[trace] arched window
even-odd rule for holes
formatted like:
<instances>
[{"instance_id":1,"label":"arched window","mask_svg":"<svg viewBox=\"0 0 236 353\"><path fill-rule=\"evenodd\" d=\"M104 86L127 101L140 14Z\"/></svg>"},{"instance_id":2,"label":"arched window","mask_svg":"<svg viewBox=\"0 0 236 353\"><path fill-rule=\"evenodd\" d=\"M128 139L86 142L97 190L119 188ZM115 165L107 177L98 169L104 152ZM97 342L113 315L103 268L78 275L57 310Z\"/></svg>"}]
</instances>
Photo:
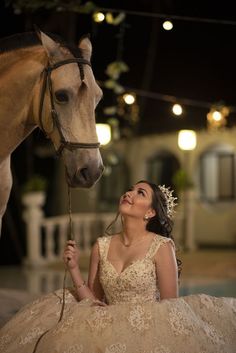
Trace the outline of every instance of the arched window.
<instances>
[{"instance_id":1,"label":"arched window","mask_svg":"<svg viewBox=\"0 0 236 353\"><path fill-rule=\"evenodd\" d=\"M220 144L212 147L207 150L201 155L200 160L199 176L200 182L200 196L202 200L211 203L223 202L236 201L236 154L233 147L226 145Z\"/></svg>"},{"instance_id":2,"label":"arched window","mask_svg":"<svg viewBox=\"0 0 236 353\"><path fill-rule=\"evenodd\" d=\"M110 151L103 159L105 169L100 181L99 182L99 209L105 211L113 211L117 209L119 199L122 194L126 191L129 186L129 171L127 166L123 158L116 153Z\"/></svg>"},{"instance_id":3,"label":"arched window","mask_svg":"<svg viewBox=\"0 0 236 353\"><path fill-rule=\"evenodd\" d=\"M158 152L147 161L147 179L152 182L157 184L169 186L174 189L173 182L173 177L176 172L180 167L179 161L177 159L174 154L166 150L163 150Z\"/></svg>"}]
</instances>

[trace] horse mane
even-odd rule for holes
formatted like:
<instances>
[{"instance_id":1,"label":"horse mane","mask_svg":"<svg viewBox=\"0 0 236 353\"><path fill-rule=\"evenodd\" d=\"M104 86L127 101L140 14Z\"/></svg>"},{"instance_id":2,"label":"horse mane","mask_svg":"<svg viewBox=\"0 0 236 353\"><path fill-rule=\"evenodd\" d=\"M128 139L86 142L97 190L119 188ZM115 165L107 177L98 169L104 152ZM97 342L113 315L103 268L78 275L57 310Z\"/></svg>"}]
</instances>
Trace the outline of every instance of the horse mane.
<instances>
[{"instance_id":1,"label":"horse mane","mask_svg":"<svg viewBox=\"0 0 236 353\"><path fill-rule=\"evenodd\" d=\"M36 32L26 32L22 33L19 33L0 39L0 54L6 53L15 50L20 49L37 46L38 45L42 45L42 44ZM57 42L63 47L67 48L74 56L74 57L81 58L82 56L82 50L72 43L66 43L62 38L57 35L45 32L50 37Z\"/></svg>"}]
</instances>

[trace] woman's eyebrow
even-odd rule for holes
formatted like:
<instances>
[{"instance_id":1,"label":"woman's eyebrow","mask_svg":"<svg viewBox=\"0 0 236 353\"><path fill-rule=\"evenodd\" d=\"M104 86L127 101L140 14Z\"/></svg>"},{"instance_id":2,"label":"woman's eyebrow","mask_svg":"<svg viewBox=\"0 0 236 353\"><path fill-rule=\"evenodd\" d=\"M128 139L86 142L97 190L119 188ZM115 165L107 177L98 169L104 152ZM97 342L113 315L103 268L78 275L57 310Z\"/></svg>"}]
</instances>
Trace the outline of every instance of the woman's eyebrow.
<instances>
[{"instance_id":1,"label":"woman's eyebrow","mask_svg":"<svg viewBox=\"0 0 236 353\"><path fill-rule=\"evenodd\" d=\"M146 189L139 187L139 190L141 190L145 192L147 194L148 194L146 190Z\"/></svg>"}]
</instances>

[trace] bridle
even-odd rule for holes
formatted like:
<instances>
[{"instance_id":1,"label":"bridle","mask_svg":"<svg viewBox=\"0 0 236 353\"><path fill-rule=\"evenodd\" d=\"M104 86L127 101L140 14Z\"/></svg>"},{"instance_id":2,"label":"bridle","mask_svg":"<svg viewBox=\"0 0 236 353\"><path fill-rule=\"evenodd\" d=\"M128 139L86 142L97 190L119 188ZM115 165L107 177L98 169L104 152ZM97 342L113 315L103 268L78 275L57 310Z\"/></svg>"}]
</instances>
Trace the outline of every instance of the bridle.
<instances>
[{"instance_id":1,"label":"bridle","mask_svg":"<svg viewBox=\"0 0 236 353\"><path fill-rule=\"evenodd\" d=\"M49 63L42 73L44 75L43 80L40 99L39 112L39 123L40 127L44 134L48 137L49 133L45 129L43 123L43 119L42 114L45 95L47 87L48 86L49 91L50 95L51 113L53 123L53 127L52 132L55 125L60 135L60 145L56 152L61 155L63 150L66 149L72 151L76 149L92 149L99 148L100 143L84 143L70 142L66 140L63 134L61 126L59 119L59 115L55 108L53 93L51 77L51 72L56 69L64 65L72 63L78 63L81 79L83 82L84 74L83 65L87 65L91 66L90 62L83 58L73 58L61 61L60 61L51 66Z\"/></svg>"}]
</instances>

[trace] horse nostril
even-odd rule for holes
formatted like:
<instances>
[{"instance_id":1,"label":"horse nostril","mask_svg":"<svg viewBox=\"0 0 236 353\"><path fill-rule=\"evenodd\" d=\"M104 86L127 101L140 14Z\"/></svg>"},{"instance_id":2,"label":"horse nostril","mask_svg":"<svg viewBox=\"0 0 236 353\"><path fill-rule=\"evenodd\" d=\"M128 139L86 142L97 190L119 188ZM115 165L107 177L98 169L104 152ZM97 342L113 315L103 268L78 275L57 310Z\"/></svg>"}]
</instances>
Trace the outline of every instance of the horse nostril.
<instances>
[{"instance_id":1,"label":"horse nostril","mask_svg":"<svg viewBox=\"0 0 236 353\"><path fill-rule=\"evenodd\" d=\"M85 181L88 181L89 177L89 172L88 168L81 168L79 172L82 177Z\"/></svg>"}]
</instances>

